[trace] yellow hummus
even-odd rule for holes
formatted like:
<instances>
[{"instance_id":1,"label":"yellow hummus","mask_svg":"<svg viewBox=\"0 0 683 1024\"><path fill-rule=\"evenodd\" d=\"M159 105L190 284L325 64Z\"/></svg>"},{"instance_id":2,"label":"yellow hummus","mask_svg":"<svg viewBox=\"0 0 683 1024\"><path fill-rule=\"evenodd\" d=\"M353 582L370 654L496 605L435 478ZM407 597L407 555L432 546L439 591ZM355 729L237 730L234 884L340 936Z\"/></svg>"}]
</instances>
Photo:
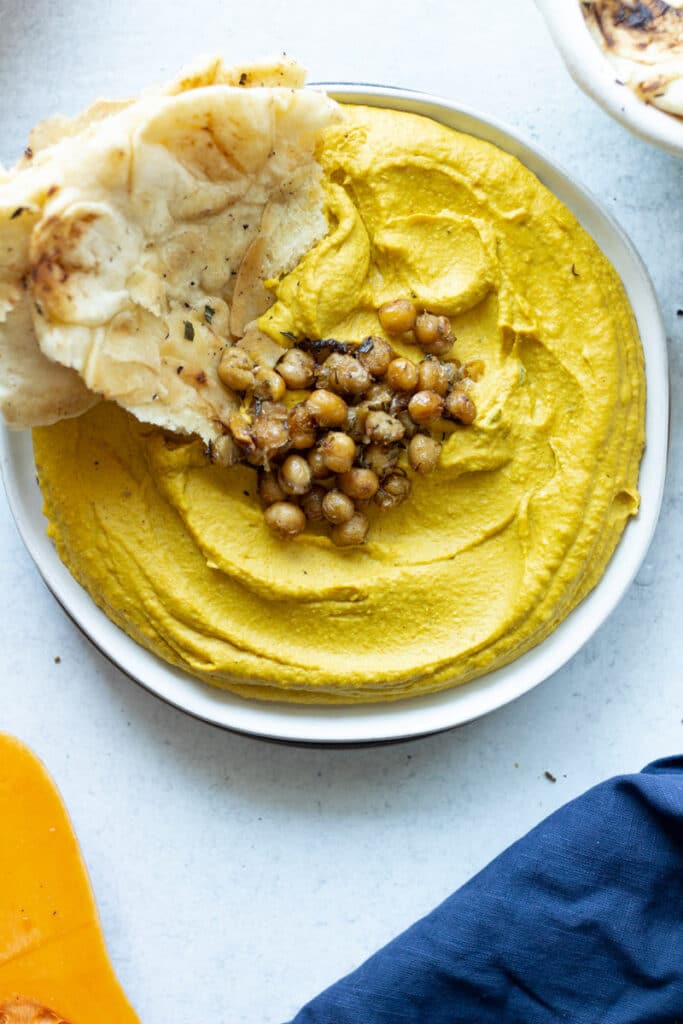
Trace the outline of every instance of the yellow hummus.
<instances>
[{"instance_id":1,"label":"yellow hummus","mask_svg":"<svg viewBox=\"0 0 683 1024\"><path fill-rule=\"evenodd\" d=\"M321 533L305 532L292 541L281 541L267 529L257 498L255 472L246 467L227 469L207 464L200 442L170 437L108 404L34 433L36 460L52 536L63 560L107 614L142 645L213 684L253 697L317 702L385 700L442 689L506 663L544 638L598 581L628 519L638 509L637 476L643 444L644 398L643 358L635 324L620 281L606 258L565 207L521 163L491 145L411 114L350 106L345 123L326 130L322 154L330 230L290 274L272 285L278 298L259 325L279 341L282 333L356 340L381 332L375 309L386 300L412 293L417 305L451 317L460 360L484 360L485 373L472 392L479 413L473 427L457 427L444 444L441 467L428 477L414 479L410 500L390 512L372 513L369 541L364 548L339 550Z\"/></svg>"}]
</instances>

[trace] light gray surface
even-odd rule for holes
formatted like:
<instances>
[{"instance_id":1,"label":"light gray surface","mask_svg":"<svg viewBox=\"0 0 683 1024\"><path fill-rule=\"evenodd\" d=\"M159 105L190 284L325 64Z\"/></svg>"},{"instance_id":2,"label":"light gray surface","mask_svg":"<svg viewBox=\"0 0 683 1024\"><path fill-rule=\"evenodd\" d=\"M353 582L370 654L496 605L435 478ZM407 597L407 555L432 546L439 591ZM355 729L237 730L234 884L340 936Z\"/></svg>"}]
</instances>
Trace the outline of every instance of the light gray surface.
<instances>
[{"instance_id":1,"label":"light gray surface","mask_svg":"<svg viewBox=\"0 0 683 1024\"><path fill-rule=\"evenodd\" d=\"M404 745L364 751L320 751L282 748L224 734L186 718L141 691L101 658L67 620L39 580L0 498L0 557L2 617L0 727L31 743L55 776L69 807L88 862L114 964L144 1024L194 1021L277 1022L433 905L551 810L601 779L683 748L681 597L683 518L683 318L675 315L683 305L683 163L634 139L593 105L571 83L532 3L491 0L474 5L425 2L418 7L381 1L226 4L197 0L191 3L0 1L0 160L15 159L33 122L53 111L75 112L97 94L122 95L173 74L179 65L201 52L222 50L235 61L286 50L308 65L312 79L388 82L448 96L502 119L538 143L603 199L639 248L659 293L670 342L673 414L670 471L661 522L645 567L616 614L574 661L536 691L492 716L449 734Z\"/></svg>"}]
</instances>

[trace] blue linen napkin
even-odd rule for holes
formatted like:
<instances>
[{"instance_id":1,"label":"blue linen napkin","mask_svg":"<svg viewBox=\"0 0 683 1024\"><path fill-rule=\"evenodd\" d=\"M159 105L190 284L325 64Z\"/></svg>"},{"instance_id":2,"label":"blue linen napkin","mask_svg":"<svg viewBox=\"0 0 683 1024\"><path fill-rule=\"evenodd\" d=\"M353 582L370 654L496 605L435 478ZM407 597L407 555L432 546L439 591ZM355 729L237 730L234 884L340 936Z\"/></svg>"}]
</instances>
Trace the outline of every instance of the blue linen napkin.
<instances>
[{"instance_id":1,"label":"blue linen napkin","mask_svg":"<svg viewBox=\"0 0 683 1024\"><path fill-rule=\"evenodd\" d=\"M640 774L616 777L596 787L550 816L428 915L371 957L365 964L309 1002L289 1024L523 1024L683 1024L683 755L650 763Z\"/></svg>"}]
</instances>

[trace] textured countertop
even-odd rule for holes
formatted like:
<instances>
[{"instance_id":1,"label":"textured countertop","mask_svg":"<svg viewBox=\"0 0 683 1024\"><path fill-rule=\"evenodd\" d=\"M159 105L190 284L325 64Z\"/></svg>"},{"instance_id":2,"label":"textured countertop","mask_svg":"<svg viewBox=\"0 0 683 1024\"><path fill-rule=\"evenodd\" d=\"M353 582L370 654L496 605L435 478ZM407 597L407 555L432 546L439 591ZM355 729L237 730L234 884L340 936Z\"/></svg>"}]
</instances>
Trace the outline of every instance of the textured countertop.
<instances>
[{"instance_id":1,"label":"textured countertop","mask_svg":"<svg viewBox=\"0 0 683 1024\"><path fill-rule=\"evenodd\" d=\"M418 7L386 0L282 3L264 0L238 6L202 0L168 2L0 0L0 159L10 164L22 150L30 125L50 112L75 112L97 95L124 95L169 76L198 53L221 51L237 61L287 50L308 66L312 80L372 81L403 85L453 98L507 123L552 155L603 201L635 242L655 282L668 332L673 400L670 466L661 520L645 566L616 613L572 662L532 693L483 720L443 735L407 744L358 751L297 749L267 744L217 731L159 703L112 667L77 631L44 587L0 498L0 570L1 574L0 727L26 740L45 761L67 801L90 869L114 965L143 1022L280 1022L321 989L431 907L554 808L610 774L638 769L647 761L683 748L683 632L681 628L683 525L683 315L683 163L628 135L572 85L531 0L511 6L506 0L483 0L477 5L427 0Z\"/></svg>"}]
</instances>

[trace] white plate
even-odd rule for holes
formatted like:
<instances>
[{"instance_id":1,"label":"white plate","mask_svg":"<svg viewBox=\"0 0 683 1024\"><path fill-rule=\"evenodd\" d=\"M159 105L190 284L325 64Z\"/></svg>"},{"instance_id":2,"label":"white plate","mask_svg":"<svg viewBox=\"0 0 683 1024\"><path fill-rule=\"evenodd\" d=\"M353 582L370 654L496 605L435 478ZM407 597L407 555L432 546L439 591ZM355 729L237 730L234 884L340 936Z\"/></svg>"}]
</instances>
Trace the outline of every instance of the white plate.
<instances>
[{"instance_id":1,"label":"white plate","mask_svg":"<svg viewBox=\"0 0 683 1024\"><path fill-rule=\"evenodd\" d=\"M641 100L628 86L619 83L617 72L592 35L585 21L579 0L536 0L537 7L545 19L550 34L571 75L579 87L608 113L636 135L678 156L683 156L683 120Z\"/></svg>"},{"instance_id":2,"label":"white plate","mask_svg":"<svg viewBox=\"0 0 683 1024\"><path fill-rule=\"evenodd\" d=\"M178 708L215 725L264 738L303 743L368 743L402 739L444 730L484 715L530 690L565 664L600 627L628 588L643 561L654 531L662 498L666 466L668 423L668 381L666 343L654 291L644 266L625 235L595 199L544 156L503 126L443 99L383 86L325 83L325 88L338 101L389 107L421 114L486 140L517 156L571 209L611 261L621 277L637 319L645 353L648 394L657 398L647 402L647 446L640 470L641 512L629 524L599 584L547 639L514 662L476 680L440 693L391 703L349 707L317 707L249 701L206 685L170 666L136 644L104 615L61 563L45 533L41 494L36 482L30 433L0 430L0 459L9 503L22 537L48 587L70 616L104 654L141 685Z\"/></svg>"}]
</instances>

